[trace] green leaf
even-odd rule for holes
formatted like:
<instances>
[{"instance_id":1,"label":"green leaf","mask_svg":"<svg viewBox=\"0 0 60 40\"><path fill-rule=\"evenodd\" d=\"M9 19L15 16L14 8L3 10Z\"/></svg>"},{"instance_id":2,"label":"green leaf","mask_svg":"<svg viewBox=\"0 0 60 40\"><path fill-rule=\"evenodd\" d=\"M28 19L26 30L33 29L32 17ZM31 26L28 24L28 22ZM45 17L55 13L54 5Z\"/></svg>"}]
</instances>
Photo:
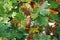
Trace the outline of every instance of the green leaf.
<instances>
[{"instance_id":1,"label":"green leaf","mask_svg":"<svg viewBox=\"0 0 60 40\"><path fill-rule=\"evenodd\" d=\"M33 40L40 40L40 33L35 33L33 36Z\"/></svg>"},{"instance_id":2,"label":"green leaf","mask_svg":"<svg viewBox=\"0 0 60 40\"><path fill-rule=\"evenodd\" d=\"M44 0L31 0L37 2L42 2Z\"/></svg>"},{"instance_id":3,"label":"green leaf","mask_svg":"<svg viewBox=\"0 0 60 40\"><path fill-rule=\"evenodd\" d=\"M6 24L0 23L1 27L0 25L0 32L6 31L7 30L9 26Z\"/></svg>"},{"instance_id":4,"label":"green leaf","mask_svg":"<svg viewBox=\"0 0 60 40\"><path fill-rule=\"evenodd\" d=\"M38 17L38 13L34 14L31 14L31 17L33 20L37 18Z\"/></svg>"},{"instance_id":5,"label":"green leaf","mask_svg":"<svg viewBox=\"0 0 60 40\"><path fill-rule=\"evenodd\" d=\"M54 1L51 1L49 6L47 7L50 8L56 8L60 5L56 2Z\"/></svg>"},{"instance_id":6,"label":"green leaf","mask_svg":"<svg viewBox=\"0 0 60 40\"><path fill-rule=\"evenodd\" d=\"M30 2L32 0L20 0L23 2Z\"/></svg>"},{"instance_id":7,"label":"green leaf","mask_svg":"<svg viewBox=\"0 0 60 40\"><path fill-rule=\"evenodd\" d=\"M50 40L50 35L41 34L40 36L40 40Z\"/></svg>"},{"instance_id":8,"label":"green leaf","mask_svg":"<svg viewBox=\"0 0 60 40\"><path fill-rule=\"evenodd\" d=\"M22 2L26 2L26 0L21 0Z\"/></svg>"},{"instance_id":9,"label":"green leaf","mask_svg":"<svg viewBox=\"0 0 60 40\"><path fill-rule=\"evenodd\" d=\"M17 13L15 12L13 12L11 16L12 16L13 19L15 17Z\"/></svg>"},{"instance_id":10,"label":"green leaf","mask_svg":"<svg viewBox=\"0 0 60 40\"><path fill-rule=\"evenodd\" d=\"M51 13L47 12L45 9L41 9L43 10L40 10L40 14L44 16L46 16L46 15Z\"/></svg>"},{"instance_id":11,"label":"green leaf","mask_svg":"<svg viewBox=\"0 0 60 40\"><path fill-rule=\"evenodd\" d=\"M4 37L11 38L12 34L11 36L11 32L6 33L8 32L6 32L2 34L3 36Z\"/></svg>"},{"instance_id":12,"label":"green leaf","mask_svg":"<svg viewBox=\"0 0 60 40\"><path fill-rule=\"evenodd\" d=\"M59 21L59 19L58 15L54 15L53 13L50 13L49 17L54 20Z\"/></svg>"},{"instance_id":13,"label":"green leaf","mask_svg":"<svg viewBox=\"0 0 60 40\"><path fill-rule=\"evenodd\" d=\"M41 9L40 10L47 8L50 4L49 5L48 1L45 1L40 7Z\"/></svg>"},{"instance_id":14,"label":"green leaf","mask_svg":"<svg viewBox=\"0 0 60 40\"><path fill-rule=\"evenodd\" d=\"M45 8L47 8L49 4L46 0L43 4L34 11L35 15L37 13L38 14L39 13L44 16L49 13L47 12L46 12Z\"/></svg>"},{"instance_id":15,"label":"green leaf","mask_svg":"<svg viewBox=\"0 0 60 40\"><path fill-rule=\"evenodd\" d=\"M53 39L54 40L58 40L55 36Z\"/></svg>"},{"instance_id":16,"label":"green leaf","mask_svg":"<svg viewBox=\"0 0 60 40\"><path fill-rule=\"evenodd\" d=\"M24 12L20 11L20 13L17 13L15 17L15 19L18 19L16 20L21 21L25 19L24 14Z\"/></svg>"},{"instance_id":17,"label":"green leaf","mask_svg":"<svg viewBox=\"0 0 60 40\"><path fill-rule=\"evenodd\" d=\"M41 27L42 25L43 27L48 25L48 18L44 16L40 15L37 19L37 21Z\"/></svg>"},{"instance_id":18,"label":"green leaf","mask_svg":"<svg viewBox=\"0 0 60 40\"><path fill-rule=\"evenodd\" d=\"M57 31L59 35L60 33L60 23L55 27L57 27Z\"/></svg>"},{"instance_id":19,"label":"green leaf","mask_svg":"<svg viewBox=\"0 0 60 40\"><path fill-rule=\"evenodd\" d=\"M17 0L11 0L12 2L13 3L17 3Z\"/></svg>"},{"instance_id":20,"label":"green leaf","mask_svg":"<svg viewBox=\"0 0 60 40\"><path fill-rule=\"evenodd\" d=\"M4 13L3 3L2 6L0 3L0 15L3 15Z\"/></svg>"}]
</instances>

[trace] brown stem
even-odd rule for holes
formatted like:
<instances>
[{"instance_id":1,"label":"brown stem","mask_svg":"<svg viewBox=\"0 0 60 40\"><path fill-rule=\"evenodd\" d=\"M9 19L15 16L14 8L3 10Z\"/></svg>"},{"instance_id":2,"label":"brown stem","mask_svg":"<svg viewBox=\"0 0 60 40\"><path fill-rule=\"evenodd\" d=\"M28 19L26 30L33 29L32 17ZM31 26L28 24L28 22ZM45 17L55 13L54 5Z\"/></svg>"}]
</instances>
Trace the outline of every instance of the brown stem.
<instances>
[{"instance_id":1,"label":"brown stem","mask_svg":"<svg viewBox=\"0 0 60 40\"><path fill-rule=\"evenodd\" d=\"M29 33L27 40L32 40L32 33Z\"/></svg>"}]
</instances>

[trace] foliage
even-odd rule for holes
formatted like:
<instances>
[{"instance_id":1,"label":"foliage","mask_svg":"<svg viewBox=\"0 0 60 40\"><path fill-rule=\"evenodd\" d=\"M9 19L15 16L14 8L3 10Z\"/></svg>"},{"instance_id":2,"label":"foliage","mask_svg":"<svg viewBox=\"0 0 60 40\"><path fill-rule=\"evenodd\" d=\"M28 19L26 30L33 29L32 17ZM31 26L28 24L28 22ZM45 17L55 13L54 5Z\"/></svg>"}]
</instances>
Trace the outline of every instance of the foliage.
<instances>
[{"instance_id":1,"label":"foliage","mask_svg":"<svg viewBox=\"0 0 60 40\"><path fill-rule=\"evenodd\" d=\"M19 40L25 40L25 39L29 40L33 39L31 40L57 40L57 35L60 35L60 17L59 19L60 15L60 3L57 2L53 0L0 0L0 37L3 37L4 39L4 37L8 39L9 40L16 40L14 39ZM50 24L55 24L53 25L49 25L50 21L52 23Z\"/></svg>"}]
</instances>

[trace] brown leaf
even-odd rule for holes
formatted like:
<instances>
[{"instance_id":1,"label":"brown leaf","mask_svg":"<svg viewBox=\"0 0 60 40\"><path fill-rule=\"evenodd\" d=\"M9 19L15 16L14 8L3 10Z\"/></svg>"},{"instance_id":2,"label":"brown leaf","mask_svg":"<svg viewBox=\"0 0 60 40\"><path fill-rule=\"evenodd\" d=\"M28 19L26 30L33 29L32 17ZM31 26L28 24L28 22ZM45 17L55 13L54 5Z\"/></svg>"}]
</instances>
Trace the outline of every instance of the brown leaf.
<instances>
[{"instance_id":1,"label":"brown leaf","mask_svg":"<svg viewBox=\"0 0 60 40\"><path fill-rule=\"evenodd\" d=\"M39 5L41 5L45 2L39 2Z\"/></svg>"},{"instance_id":2,"label":"brown leaf","mask_svg":"<svg viewBox=\"0 0 60 40\"><path fill-rule=\"evenodd\" d=\"M54 14L58 14L58 10L54 9L51 9L51 12Z\"/></svg>"},{"instance_id":3,"label":"brown leaf","mask_svg":"<svg viewBox=\"0 0 60 40\"><path fill-rule=\"evenodd\" d=\"M15 25L19 24L18 23L18 21L14 19L12 19L11 22Z\"/></svg>"},{"instance_id":4,"label":"brown leaf","mask_svg":"<svg viewBox=\"0 0 60 40\"><path fill-rule=\"evenodd\" d=\"M49 9L51 8L47 9L46 10L46 11L51 12L54 14L58 14L58 10L54 9Z\"/></svg>"},{"instance_id":5,"label":"brown leaf","mask_svg":"<svg viewBox=\"0 0 60 40\"><path fill-rule=\"evenodd\" d=\"M60 3L60 0L57 0L55 1Z\"/></svg>"},{"instance_id":6,"label":"brown leaf","mask_svg":"<svg viewBox=\"0 0 60 40\"><path fill-rule=\"evenodd\" d=\"M28 8L22 8L22 9L26 16L30 15L30 11L28 10L26 9Z\"/></svg>"},{"instance_id":7,"label":"brown leaf","mask_svg":"<svg viewBox=\"0 0 60 40\"><path fill-rule=\"evenodd\" d=\"M29 3L33 9L35 2L31 2Z\"/></svg>"}]
</instances>

